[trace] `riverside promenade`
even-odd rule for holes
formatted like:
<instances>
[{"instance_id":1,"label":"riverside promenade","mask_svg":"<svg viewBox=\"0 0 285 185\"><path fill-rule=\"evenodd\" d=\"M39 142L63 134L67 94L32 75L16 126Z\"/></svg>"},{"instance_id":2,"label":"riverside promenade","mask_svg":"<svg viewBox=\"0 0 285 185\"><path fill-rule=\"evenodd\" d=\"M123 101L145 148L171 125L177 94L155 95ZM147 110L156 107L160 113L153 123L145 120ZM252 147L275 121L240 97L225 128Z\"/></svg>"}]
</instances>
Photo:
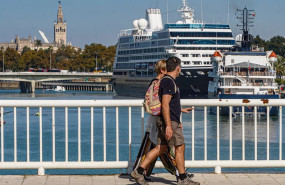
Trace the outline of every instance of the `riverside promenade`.
<instances>
[{"instance_id":1,"label":"riverside promenade","mask_svg":"<svg viewBox=\"0 0 285 185\"><path fill-rule=\"evenodd\" d=\"M0 146L1 150L0 161L0 170L22 170L31 169L38 170L38 176L34 175L15 176L15 174L0 176L0 185L14 184L29 185L53 184L67 185L104 184L108 185L117 184L137 184L127 175L46 175L46 170L63 169L77 169L76 174L81 174L81 169L107 169L109 174L117 174L111 169L124 169L129 173L132 169L145 129L147 117L142 106L142 100L63 100L54 101L48 100L1 100L0 108L1 123L6 122L0 129L1 139ZM243 185L260 184L285 184L285 178L284 169L285 165L284 140L285 126L283 120L285 120L284 101L276 100L215 100L182 100L182 106L187 107L191 106L195 108L191 113L184 116L182 120L187 141L185 168L212 168L215 173L205 173L195 174L194 181L198 181L203 185L212 185L239 184ZM151 176L152 184L176 184L176 178L169 174L156 174ZM225 168L261 168L265 174L255 174L256 171L247 170L242 173L222 173ZM230 116L225 118L219 115L220 106L229 106ZM242 115L237 119L232 116L233 106L242 106ZM270 118L269 109L271 105L279 108L279 117ZM267 115L259 118L257 111L258 107L267 107ZM246 116L245 107L253 107L254 115ZM209 115L209 107L216 107L217 115ZM156 168L163 168L163 164L157 160ZM275 168L274 174L270 174L270 168Z\"/></svg>"},{"instance_id":2,"label":"riverside promenade","mask_svg":"<svg viewBox=\"0 0 285 185\"><path fill-rule=\"evenodd\" d=\"M0 185L103 185L101 184L110 185L133 185L137 184L133 179L132 181L128 175L114 175L102 176L94 175L96 176L86 175L48 175L44 176L0 176ZM236 173L232 174L208 174L204 173L202 174L195 174L193 180L201 183L201 185L285 185L285 174L240 174ZM150 185L173 185L177 184L174 176L166 173L164 174L156 174L151 176L151 180Z\"/></svg>"}]
</instances>

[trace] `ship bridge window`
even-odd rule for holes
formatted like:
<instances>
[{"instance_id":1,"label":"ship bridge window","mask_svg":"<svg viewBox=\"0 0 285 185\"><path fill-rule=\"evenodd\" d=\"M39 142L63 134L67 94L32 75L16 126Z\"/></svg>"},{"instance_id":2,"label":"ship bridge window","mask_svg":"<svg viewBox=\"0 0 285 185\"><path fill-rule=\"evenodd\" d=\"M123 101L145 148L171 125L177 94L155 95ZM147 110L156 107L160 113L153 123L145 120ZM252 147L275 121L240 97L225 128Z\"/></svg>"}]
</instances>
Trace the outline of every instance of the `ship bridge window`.
<instances>
[{"instance_id":1,"label":"ship bridge window","mask_svg":"<svg viewBox=\"0 0 285 185\"><path fill-rule=\"evenodd\" d=\"M231 48L230 47L226 48L228 47L177 47L174 49L179 50L210 50L217 51L215 50L227 51Z\"/></svg>"},{"instance_id":2,"label":"ship bridge window","mask_svg":"<svg viewBox=\"0 0 285 185\"><path fill-rule=\"evenodd\" d=\"M160 40L162 41L158 41L158 46L169 45L170 45L170 40Z\"/></svg>"},{"instance_id":3,"label":"ship bridge window","mask_svg":"<svg viewBox=\"0 0 285 185\"><path fill-rule=\"evenodd\" d=\"M202 57L211 57L211 54L203 54Z\"/></svg>"},{"instance_id":4,"label":"ship bridge window","mask_svg":"<svg viewBox=\"0 0 285 185\"><path fill-rule=\"evenodd\" d=\"M170 35L172 37L230 37L232 38L233 36L231 32L171 32Z\"/></svg>"},{"instance_id":5,"label":"ship bridge window","mask_svg":"<svg viewBox=\"0 0 285 185\"><path fill-rule=\"evenodd\" d=\"M136 42L135 47L138 48L150 47L150 42L142 42L141 43L137 43Z\"/></svg>"},{"instance_id":6,"label":"ship bridge window","mask_svg":"<svg viewBox=\"0 0 285 185\"><path fill-rule=\"evenodd\" d=\"M169 32L163 32L161 33L157 33L158 39L169 38Z\"/></svg>"},{"instance_id":7,"label":"ship bridge window","mask_svg":"<svg viewBox=\"0 0 285 185\"><path fill-rule=\"evenodd\" d=\"M165 29L169 29L167 28L174 29L180 28L201 29L230 29L229 25L215 24L166 24L165 27Z\"/></svg>"},{"instance_id":8,"label":"ship bridge window","mask_svg":"<svg viewBox=\"0 0 285 185\"><path fill-rule=\"evenodd\" d=\"M193 64L196 65L201 65L202 62L200 61L193 61Z\"/></svg>"},{"instance_id":9,"label":"ship bridge window","mask_svg":"<svg viewBox=\"0 0 285 185\"><path fill-rule=\"evenodd\" d=\"M192 57L200 57L200 54L192 54Z\"/></svg>"},{"instance_id":10,"label":"ship bridge window","mask_svg":"<svg viewBox=\"0 0 285 185\"><path fill-rule=\"evenodd\" d=\"M181 40L178 40L177 44L180 45L217 45L215 44L220 45L233 45L235 44L235 40L210 40L198 39L200 40L194 39L185 39Z\"/></svg>"},{"instance_id":11,"label":"ship bridge window","mask_svg":"<svg viewBox=\"0 0 285 185\"><path fill-rule=\"evenodd\" d=\"M153 39L157 39L158 37L157 33L153 33L152 38Z\"/></svg>"},{"instance_id":12,"label":"ship bridge window","mask_svg":"<svg viewBox=\"0 0 285 185\"><path fill-rule=\"evenodd\" d=\"M189 54L181 54L182 57L189 57Z\"/></svg>"},{"instance_id":13,"label":"ship bridge window","mask_svg":"<svg viewBox=\"0 0 285 185\"><path fill-rule=\"evenodd\" d=\"M120 38L119 42L120 40L120 43L125 43L132 42L133 41L133 37L124 37Z\"/></svg>"},{"instance_id":14,"label":"ship bridge window","mask_svg":"<svg viewBox=\"0 0 285 185\"><path fill-rule=\"evenodd\" d=\"M152 41L151 44L151 46L157 46L157 41Z\"/></svg>"},{"instance_id":15,"label":"ship bridge window","mask_svg":"<svg viewBox=\"0 0 285 185\"><path fill-rule=\"evenodd\" d=\"M190 63L190 61L184 61L184 65L189 65Z\"/></svg>"}]
</instances>

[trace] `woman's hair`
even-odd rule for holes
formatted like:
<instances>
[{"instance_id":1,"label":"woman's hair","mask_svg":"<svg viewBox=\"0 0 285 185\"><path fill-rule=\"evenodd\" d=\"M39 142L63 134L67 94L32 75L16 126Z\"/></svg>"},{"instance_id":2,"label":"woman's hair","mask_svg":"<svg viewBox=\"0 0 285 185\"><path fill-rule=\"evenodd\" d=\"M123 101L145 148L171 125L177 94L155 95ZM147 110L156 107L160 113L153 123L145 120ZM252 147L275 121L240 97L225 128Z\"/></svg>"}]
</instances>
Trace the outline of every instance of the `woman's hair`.
<instances>
[{"instance_id":1,"label":"woman's hair","mask_svg":"<svg viewBox=\"0 0 285 185\"><path fill-rule=\"evenodd\" d=\"M158 75L161 74L161 70L164 70L165 72L166 68L166 60L162 60L158 61L155 65L155 70Z\"/></svg>"}]
</instances>

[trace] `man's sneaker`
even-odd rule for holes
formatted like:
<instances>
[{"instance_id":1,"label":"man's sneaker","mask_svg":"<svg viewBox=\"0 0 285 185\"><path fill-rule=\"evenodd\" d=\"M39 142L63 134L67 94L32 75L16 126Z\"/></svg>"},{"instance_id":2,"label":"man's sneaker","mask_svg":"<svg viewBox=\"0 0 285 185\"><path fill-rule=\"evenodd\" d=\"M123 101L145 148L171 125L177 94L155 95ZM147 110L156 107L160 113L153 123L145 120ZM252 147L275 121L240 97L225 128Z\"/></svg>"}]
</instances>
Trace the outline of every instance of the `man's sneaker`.
<instances>
[{"instance_id":1,"label":"man's sneaker","mask_svg":"<svg viewBox=\"0 0 285 185\"><path fill-rule=\"evenodd\" d=\"M189 178L184 179L182 182L179 178L178 182L178 185L200 185L200 183L198 182L193 181Z\"/></svg>"},{"instance_id":2,"label":"man's sneaker","mask_svg":"<svg viewBox=\"0 0 285 185\"><path fill-rule=\"evenodd\" d=\"M135 171L131 172L131 177L135 179L137 183L141 184L142 185L149 185L148 182L145 181L144 175L139 174L137 170L133 170Z\"/></svg>"}]
</instances>

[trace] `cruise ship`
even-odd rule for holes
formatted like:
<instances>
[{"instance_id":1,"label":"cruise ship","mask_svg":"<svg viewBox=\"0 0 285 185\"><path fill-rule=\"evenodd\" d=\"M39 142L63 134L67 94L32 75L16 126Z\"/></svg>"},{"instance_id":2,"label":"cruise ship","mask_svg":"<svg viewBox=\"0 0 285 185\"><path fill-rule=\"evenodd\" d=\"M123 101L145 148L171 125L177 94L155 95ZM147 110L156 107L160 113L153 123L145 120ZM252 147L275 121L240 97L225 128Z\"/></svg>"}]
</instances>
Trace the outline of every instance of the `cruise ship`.
<instances>
[{"instance_id":1,"label":"cruise ship","mask_svg":"<svg viewBox=\"0 0 285 185\"><path fill-rule=\"evenodd\" d=\"M134 20L132 29L124 30L120 32L116 51L116 55L113 68L114 86L116 93L120 96L144 97L147 88L152 78L156 76L154 66L157 61L162 59L166 59L171 56L175 56L181 59L182 63L181 65L182 69L180 76L177 81L181 94L181 98L207 98L209 78L208 73L213 69L212 65L211 56L215 51L229 51L236 44L229 25L221 24L207 24L202 21L198 21L194 19L194 10L188 6L186 0L182 0L182 7L177 10L181 15L181 19L175 23L163 25L161 13L160 9L147 9L145 18Z\"/></svg>"}]
</instances>

